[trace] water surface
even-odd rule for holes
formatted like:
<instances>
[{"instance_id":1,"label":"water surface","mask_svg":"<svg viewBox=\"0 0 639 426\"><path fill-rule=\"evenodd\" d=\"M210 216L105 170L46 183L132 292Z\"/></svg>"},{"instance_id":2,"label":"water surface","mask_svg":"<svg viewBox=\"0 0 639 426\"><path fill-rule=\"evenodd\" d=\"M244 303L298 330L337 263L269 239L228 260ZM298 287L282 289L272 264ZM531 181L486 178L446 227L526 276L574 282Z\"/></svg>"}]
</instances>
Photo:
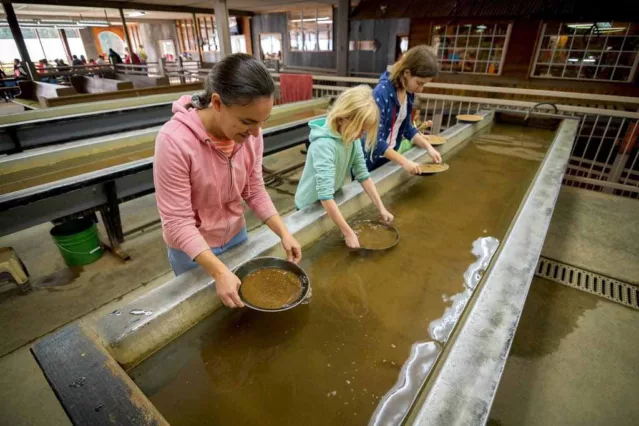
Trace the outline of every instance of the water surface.
<instances>
[{"instance_id":1,"label":"water surface","mask_svg":"<svg viewBox=\"0 0 639 426\"><path fill-rule=\"evenodd\" d=\"M397 248L383 254L362 256L348 252L339 234L334 232L305 248L303 266L310 276L313 292L311 303L283 313L219 310L130 372L134 380L172 425L366 425L380 400L393 385L413 343L431 340L428 329L430 322L440 317L449 303L446 298L464 290L464 273L476 259L471 253L473 241L481 237L492 236L502 240L553 136L553 132L498 124L446 161L451 166L447 172L428 177L416 177L384 198L386 206L395 216L401 239ZM375 218L374 212L364 211L360 218Z\"/></svg>"}]
</instances>

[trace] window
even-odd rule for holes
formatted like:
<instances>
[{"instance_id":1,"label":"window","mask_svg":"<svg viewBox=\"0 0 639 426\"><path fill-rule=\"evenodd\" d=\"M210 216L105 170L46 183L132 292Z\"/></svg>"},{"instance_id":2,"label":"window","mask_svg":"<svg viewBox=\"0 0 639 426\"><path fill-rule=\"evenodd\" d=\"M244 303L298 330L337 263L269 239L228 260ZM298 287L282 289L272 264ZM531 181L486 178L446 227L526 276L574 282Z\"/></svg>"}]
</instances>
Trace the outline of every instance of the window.
<instances>
[{"instance_id":1,"label":"window","mask_svg":"<svg viewBox=\"0 0 639 426\"><path fill-rule=\"evenodd\" d=\"M402 54L406 52L408 49L409 40L408 36L402 36L401 35L399 47L400 45L400 51Z\"/></svg>"},{"instance_id":2,"label":"window","mask_svg":"<svg viewBox=\"0 0 639 426\"><path fill-rule=\"evenodd\" d=\"M332 7L326 7L315 9L304 9L288 12L288 26L290 45L292 51L333 51L333 12Z\"/></svg>"},{"instance_id":3,"label":"window","mask_svg":"<svg viewBox=\"0 0 639 426\"><path fill-rule=\"evenodd\" d=\"M214 16L205 16L203 17L198 17L198 22L199 34L201 42L203 52L214 52L219 51L219 45L216 32L215 25L215 21Z\"/></svg>"},{"instance_id":4,"label":"window","mask_svg":"<svg viewBox=\"0 0 639 426\"><path fill-rule=\"evenodd\" d=\"M231 38L231 47L232 53L247 53L246 44L246 39L244 35L232 35Z\"/></svg>"},{"instance_id":5,"label":"window","mask_svg":"<svg viewBox=\"0 0 639 426\"><path fill-rule=\"evenodd\" d=\"M433 27L432 45L436 50L442 72L497 75L501 74L503 64L510 34L511 24L477 24L437 25Z\"/></svg>"},{"instance_id":6,"label":"window","mask_svg":"<svg viewBox=\"0 0 639 426\"><path fill-rule=\"evenodd\" d=\"M532 77L560 79L570 79L598 81L632 82L637 68L639 47L639 24L635 24L616 22L589 22L584 23L544 23L542 29L532 73Z\"/></svg>"},{"instance_id":7,"label":"window","mask_svg":"<svg viewBox=\"0 0 639 426\"><path fill-rule=\"evenodd\" d=\"M260 44L262 56L263 59L272 60L282 60L282 55L281 40L282 36L278 33L264 33L259 35L260 39Z\"/></svg>"}]
</instances>

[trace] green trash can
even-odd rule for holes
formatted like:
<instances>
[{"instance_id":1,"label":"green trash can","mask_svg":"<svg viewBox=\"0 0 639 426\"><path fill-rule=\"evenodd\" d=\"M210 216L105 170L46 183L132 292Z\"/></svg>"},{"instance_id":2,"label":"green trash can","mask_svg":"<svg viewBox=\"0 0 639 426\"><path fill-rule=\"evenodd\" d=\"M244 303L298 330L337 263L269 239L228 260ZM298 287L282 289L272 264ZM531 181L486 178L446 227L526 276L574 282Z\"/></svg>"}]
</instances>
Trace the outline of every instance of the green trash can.
<instances>
[{"instance_id":1,"label":"green trash can","mask_svg":"<svg viewBox=\"0 0 639 426\"><path fill-rule=\"evenodd\" d=\"M94 222L84 218L70 220L55 226L50 232L65 262L69 267L89 264L94 262L100 258L103 252L96 226Z\"/></svg>"}]
</instances>

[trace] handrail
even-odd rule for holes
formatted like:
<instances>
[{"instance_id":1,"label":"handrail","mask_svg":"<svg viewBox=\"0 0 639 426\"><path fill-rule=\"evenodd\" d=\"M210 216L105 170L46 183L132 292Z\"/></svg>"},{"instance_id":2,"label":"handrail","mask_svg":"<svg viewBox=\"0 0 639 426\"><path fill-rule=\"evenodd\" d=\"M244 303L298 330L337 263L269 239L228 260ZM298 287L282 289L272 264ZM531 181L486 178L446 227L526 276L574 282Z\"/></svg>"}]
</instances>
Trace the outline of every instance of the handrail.
<instances>
[{"instance_id":1,"label":"handrail","mask_svg":"<svg viewBox=\"0 0 639 426\"><path fill-rule=\"evenodd\" d=\"M532 96L582 100L604 102L609 102L639 105L639 97L634 97L588 93L557 91L533 89L525 89L510 87L483 86L432 82L425 85L426 91L430 88L448 90L458 90L493 93L523 95ZM377 84L378 78L351 77L347 77L324 75L313 75L313 81L326 81L352 83L367 84ZM274 77L279 77L281 73L270 73Z\"/></svg>"},{"instance_id":2,"label":"handrail","mask_svg":"<svg viewBox=\"0 0 639 426\"><path fill-rule=\"evenodd\" d=\"M470 102L478 104L485 104L526 108L533 107L538 102L523 101L489 98L473 97L450 95L426 94L422 93L417 95L420 100L432 100L453 101ZM568 105L557 105L558 110L564 112L593 115L601 115L639 120L639 113L598 108L584 107ZM550 108L542 108L545 109L552 109Z\"/></svg>"}]
</instances>

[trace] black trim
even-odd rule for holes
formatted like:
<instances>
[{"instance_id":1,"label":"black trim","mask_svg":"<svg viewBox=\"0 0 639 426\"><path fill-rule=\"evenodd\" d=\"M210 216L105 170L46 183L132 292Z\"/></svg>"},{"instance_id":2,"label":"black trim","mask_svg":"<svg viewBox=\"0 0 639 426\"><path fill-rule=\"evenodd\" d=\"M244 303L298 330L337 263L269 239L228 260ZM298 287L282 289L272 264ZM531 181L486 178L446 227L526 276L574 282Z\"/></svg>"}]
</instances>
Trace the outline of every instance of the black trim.
<instances>
[{"instance_id":1,"label":"black trim","mask_svg":"<svg viewBox=\"0 0 639 426\"><path fill-rule=\"evenodd\" d=\"M14 3L29 4L34 4L66 6L74 6L88 8L92 7L101 8L116 9L120 8L125 9L136 9L150 11L174 12L204 14L214 14L214 8L205 8L185 6L162 5L153 3L116 1L92 0L21 0ZM228 9L229 16L254 16L253 12L234 9ZM2 3L13 3L9 0L2 0Z\"/></svg>"}]
</instances>

